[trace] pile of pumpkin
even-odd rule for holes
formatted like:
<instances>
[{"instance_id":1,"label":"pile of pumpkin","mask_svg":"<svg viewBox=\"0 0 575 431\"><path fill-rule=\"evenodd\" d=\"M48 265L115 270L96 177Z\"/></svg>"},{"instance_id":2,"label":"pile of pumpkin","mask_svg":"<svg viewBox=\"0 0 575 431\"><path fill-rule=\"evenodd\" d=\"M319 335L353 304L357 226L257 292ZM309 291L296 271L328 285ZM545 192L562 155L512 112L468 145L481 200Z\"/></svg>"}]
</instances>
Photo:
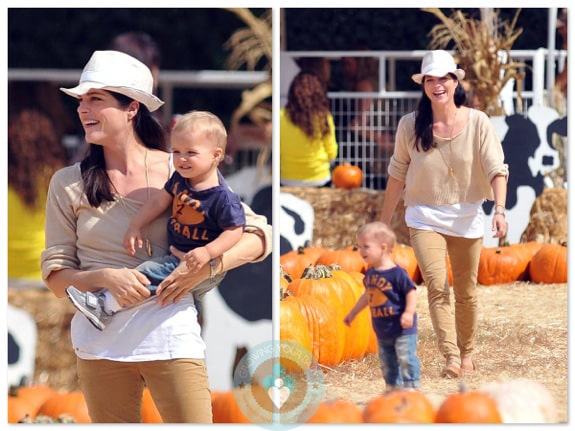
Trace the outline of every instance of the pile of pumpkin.
<instances>
[{"instance_id":1,"label":"pile of pumpkin","mask_svg":"<svg viewBox=\"0 0 575 431\"><path fill-rule=\"evenodd\" d=\"M59 392L47 385L35 384L37 385L10 387L8 394L8 423L91 423L85 399L81 391L65 391ZM147 387L144 391L142 406L142 423L162 423L161 419Z\"/></svg>"},{"instance_id":2,"label":"pile of pumpkin","mask_svg":"<svg viewBox=\"0 0 575 431\"><path fill-rule=\"evenodd\" d=\"M484 285L505 284L517 281L528 281L547 284L567 282L567 245L554 243L543 244L533 241L523 243L509 244L493 247L483 247L481 252L478 275L478 283ZM307 266L318 264L327 265L338 264L344 271L353 272L365 272L366 266L358 251L356 246L348 246L341 249L332 250L317 246L297 248L280 256L280 262L283 272L293 279L300 277ZM422 283L422 279L412 247L402 244L397 244L393 251L393 257L397 264L403 267L416 284ZM447 256L448 274L450 284L452 284L452 276L449 256Z\"/></svg>"},{"instance_id":3,"label":"pile of pumpkin","mask_svg":"<svg viewBox=\"0 0 575 431\"><path fill-rule=\"evenodd\" d=\"M321 365L334 366L346 361L363 358L367 353L377 353L377 340L371 324L369 309L365 307L348 328L343 322L345 316L352 308L364 290L362 282L366 266L355 245L337 250L327 250L321 247L302 247L280 256L281 272L280 282L281 298L279 309L280 331L281 340L295 342L308 349ZM543 244L529 242L518 244L482 249L479 267L478 282L484 285L504 284L522 280L529 280L536 283L567 283L567 247L559 244ZM393 260L404 268L415 283L420 284L422 280L412 247L400 244L393 249ZM452 273L448 257L448 279L452 285Z\"/></svg>"},{"instance_id":4,"label":"pile of pumpkin","mask_svg":"<svg viewBox=\"0 0 575 431\"><path fill-rule=\"evenodd\" d=\"M80 391L59 392L46 385L37 384L37 385L13 387L8 392L8 423L91 423L84 396ZM250 423L239 407L233 391L211 391L213 419L214 423ZM143 392L142 409L142 423L163 423L159 413L148 389L146 387Z\"/></svg>"},{"instance_id":5,"label":"pile of pumpkin","mask_svg":"<svg viewBox=\"0 0 575 431\"><path fill-rule=\"evenodd\" d=\"M474 423L551 423L556 421L556 404L548 389L536 382L528 379L516 379L512 380L488 382L475 390L467 390L462 382L458 391L450 394L434 404L424 392L394 391L373 397L362 407L351 401L340 399L321 402L314 414L308 419L307 423Z\"/></svg>"},{"instance_id":6,"label":"pile of pumpkin","mask_svg":"<svg viewBox=\"0 0 575 431\"><path fill-rule=\"evenodd\" d=\"M527 380L504 382L492 382L477 390L467 391L462 385L459 391L448 395L438 404L433 402L422 392L394 391L373 397L363 407L351 401L340 399L320 402L312 416L306 418L301 422L312 423L521 423L537 423L552 422L554 418L554 401L547 390L538 383ZM81 392L76 391L59 393L46 385L16 387L10 390L8 398L8 423L90 423L84 398ZM251 423L238 405L234 391L212 392L213 423ZM163 423L149 392L146 388L142 406L142 423Z\"/></svg>"}]
</instances>

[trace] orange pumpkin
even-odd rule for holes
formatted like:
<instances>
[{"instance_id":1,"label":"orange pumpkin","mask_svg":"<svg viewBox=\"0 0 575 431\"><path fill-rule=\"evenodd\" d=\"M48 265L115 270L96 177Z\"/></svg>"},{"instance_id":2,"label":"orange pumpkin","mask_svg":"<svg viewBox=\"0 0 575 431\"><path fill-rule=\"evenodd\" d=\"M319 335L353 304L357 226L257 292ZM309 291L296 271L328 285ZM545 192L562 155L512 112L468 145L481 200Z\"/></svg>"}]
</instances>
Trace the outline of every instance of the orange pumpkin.
<instances>
[{"instance_id":1,"label":"orange pumpkin","mask_svg":"<svg viewBox=\"0 0 575 431\"><path fill-rule=\"evenodd\" d=\"M318 298L309 294L303 293L288 299L298 306L306 320L309 333L311 337L311 347L310 351L319 364L330 366L340 364L345 347L345 336L340 326L334 324L334 312L328 308L328 306ZM283 325L280 321L280 339Z\"/></svg>"},{"instance_id":2,"label":"orange pumpkin","mask_svg":"<svg viewBox=\"0 0 575 431\"><path fill-rule=\"evenodd\" d=\"M236 400L234 391L225 391L227 392L222 392L216 397L212 399L212 403L213 423L252 423L244 414L240 408Z\"/></svg>"},{"instance_id":3,"label":"orange pumpkin","mask_svg":"<svg viewBox=\"0 0 575 431\"><path fill-rule=\"evenodd\" d=\"M32 419L36 418L38 410L47 399L56 394L56 391L50 387L45 385L34 385L32 386L23 386L11 388L8 395L8 423L17 423L22 419L27 416Z\"/></svg>"},{"instance_id":4,"label":"orange pumpkin","mask_svg":"<svg viewBox=\"0 0 575 431\"><path fill-rule=\"evenodd\" d=\"M363 175L362 171L359 167L351 165L348 163L344 163L334 168L332 175L332 181L333 185L337 188L350 189L361 187L362 183Z\"/></svg>"},{"instance_id":5,"label":"orange pumpkin","mask_svg":"<svg viewBox=\"0 0 575 431\"><path fill-rule=\"evenodd\" d=\"M377 336L373 328L371 321L371 316L369 308L365 308L355 319L361 318L362 313L363 314L367 315L367 319L369 320L368 341L365 352L366 354L373 353L377 353L378 349ZM354 278L363 291L364 290L363 279L366 276L362 273L356 272L349 272L349 275ZM359 290L357 293L360 294Z\"/></svg>"},{"instance_id":6,"label":"orange pumpkin","mask_svg":"<svg viewBox=\"0 0 575 431\"><path fill-rule=\"evenodd\" d=\"M432 403L423 392L417 391L392 391L376 397L368 401L363 411L363 421L366 423L433 423L435 419L435 410Z\"/></svg>"},{"instance_id":7,"label":"orange pumpkin","mask_svg":"<svg viewBox=\"0 0 575 431\"><path fill-rule=\"evenodd\" d=\"M397 244L393 249L392 254L392 258L396 264L400 266L406 270L409 276L413 282L417 284L421 282L421 275L414 251L412 247L404 244Z\"/></svg>"},{"instance_id":8,"label":"orange pumpkin","mask_svg":"<svg viewBox=\"0 0 575 431\"><path fill-rule=\"evenodd\" d=\"M483 285L505 284L526 278L526 273L531 257L522 246L498 246L496 247L482 247L478 269L478 282Z\"/></svg>"},{"instance_id":9,"label":"orange pumpkin","mask_svg":"<svg viewBox=\"0 0 575 431\"><path fill-rule=\"evenodd\" d=\"M353 321L350 326L344 326L344 330L346 343L343 360L358 359L363 358L366 352L372 328L369 308L366 308L359 313ZM342 279L343 283L337 284L338 288L336 291L340 298L340 302L344 310L344 316L352 309L359 298L365 291L363 283L359 284L352 275L336 266L332 266L330 270L333 276Z\"/></svg>"},{"instance_id":10,"label":"orange pumpkin","mask_svg":"<svg viewBox=\"0 0 575 431\"><path fill-rule=\"evenodd\" d=\"M529 266L529 272L530 278L533 282L550 284L557 283L567 283L568 276L567 267L567 259L568 255L566 246L558 244L544 244L533 257Z\"/></svg>"},{"instance_id":11,"label":"orange pumpkin","mask_svg":"<svg viewBox=\"0 0 575 431\"><path fill-rule=\"evenodd\" d=\"M148 388L145 388L143 392L142 407L142 423L163 423L161 416L153 400L150 392Z\"/></svg>"},{"instance_id":12,"label":"orange pumpkin","mask_svg":"<svg viewBox=\"0 0 575 431\"><path fill-rule=\"evenodd\" d=\"M307 316L303 314L302 310L300 308L299 299L293 296L286 296L281 299L279 304L280 338L281 341L291 341L298 344L309 351L313 353L312 348L312 336L309 329Z\"/></svg>"},{"instance_id":13,"label":"orange pumpkin","mask_svg":"<svg viewBox=\"0 0 575 431\"><path fill-rule=\"evenodd\" d=\"M88 414L88 409L82 392L78 391L70 391L72 392L57 393L46 400L38 410L38 415L44 415L55 419L64 414L72 416L77 423L91 423L91 420Z\"/></svg>"},{"instance_id":14,"label":"orange pumpkin","mask_svg":"<svg viewBox=\"0 0 575 431\"><path fill-rule=\"evenodd\" d=\"M314 259L314 263L315 263L321 254L326 251L326 248L321 246L305 246L303 250L305 254L309 256Z\"/></svg>"},{"instance_id":15,"label":"orange pumpkin","mask_svg":"<svg viewBox=\"0 0 575 431\"><path fill-rule=\"evenodd\" d=\"M337 264L343 270L347 272L365 272L367 266L360 254L356 245L354 245L342 249L332 250L327 250L319 256L316 262L316 265L324 265L329 266L333 264Z\"/></svg>"},{"instance_id":16,"label":"orange pumpkin","mask_svg":"<svg viewBox=\"0 0 575 431\"><path fill-rule=\"evenodd\" d=\"M362 423L362 409L354 402L342 399L332 400L322 401L314 413L305 423Z\"/></svg>"},{"instance_id":17,"label":"orange pumpkin","mask_svg":"<svg viewBox=\"0 0 575 431\"><path fill-rule=\"evenodd\" d=\"M307 253L304 247L299 247L298 249L289 251L280 256L280 263L284 272L292 278L300 278L302 275L304 270L309 266L315 264L318 255L311 253Z\"/></svg>"},{"instance_id":18,"label":"orange pumpkin","mask_svg":"<svg viewBox=\"0 0 575 431\"><path fill-rule=\"evenodd\" d=\"M475 391L468 391L462 386L459 392L453 393L449 395L444 399L436 413L435 422L438 423L502 423L502 419L496 402L491 396L483 392Z\"/></svg>"}]
</instances>

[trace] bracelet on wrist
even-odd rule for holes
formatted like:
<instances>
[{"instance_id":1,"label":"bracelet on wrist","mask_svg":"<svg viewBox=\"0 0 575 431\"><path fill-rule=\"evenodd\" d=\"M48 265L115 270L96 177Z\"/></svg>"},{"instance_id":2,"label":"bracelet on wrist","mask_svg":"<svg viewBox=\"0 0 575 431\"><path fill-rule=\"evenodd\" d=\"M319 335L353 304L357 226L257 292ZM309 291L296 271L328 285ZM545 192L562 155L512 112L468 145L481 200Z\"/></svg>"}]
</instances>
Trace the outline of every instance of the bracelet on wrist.
<instances>
[{"instance_id":1,"label":"bracelet on wrist","mask_svg":"<svg viewBox=\"0 0 575 431\"><path fill-rule=\"evenodd\" d=\"M505 211L495 210L494 213L494 215L503 215L505 218L506 214Z\"/></svg>"},{"instance_id":2,"label":"bracelet on wrist","mask_svg":"<svg viewBox=\"0 0 575 431\"><path fill-rule=\"evenodd\" d=\"M209 261L210 269L210 279L214 279L218 274L219 272L218 270L221 265L221 256L214 258Z\"/></svg>"},{"instance_id":3,"label":"bracelet on wrist","mask_svg":"<svg viewBox=\"0 0 575 431\"><path fill-rule=\"evenodd\" d=\"M505 210L505 206L500 204L496 204L495 207L496 210L498 206L499 207L504 209L502 210Z\"/></svg>"}]
</instances>

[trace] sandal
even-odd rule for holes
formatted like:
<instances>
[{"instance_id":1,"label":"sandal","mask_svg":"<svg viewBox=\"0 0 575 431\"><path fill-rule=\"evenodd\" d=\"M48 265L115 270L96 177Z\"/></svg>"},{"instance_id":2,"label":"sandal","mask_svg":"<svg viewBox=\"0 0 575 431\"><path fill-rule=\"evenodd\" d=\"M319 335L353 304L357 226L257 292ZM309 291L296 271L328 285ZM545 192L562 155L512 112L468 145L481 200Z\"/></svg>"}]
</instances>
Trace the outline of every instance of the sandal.
<instances>
[{"instance_id":1,"label":"sandal","mask_svg":"<svg viewBox=\"0 0 575 431\"><path fill-rule=\"evenodd\" d=\"M475 371L477 371L477 367L476 363L474 359L472 359L471 362L471 368L467 367L461 366L461 376L463 377L467 376L468 377L474 374Z\"/></svg>"},{"instance_id":2,"label":"sandal","mask_svg":"<svg viewBox=\"0 0 575 431\"><path fill-rule=\"evenodd\" d=\"M462 371L460 366L456 361L452 360L448 360L446 364L441 373L441 377L446 378L459 378L461 374L461 370Z\"/></svg>"}]
</instances>

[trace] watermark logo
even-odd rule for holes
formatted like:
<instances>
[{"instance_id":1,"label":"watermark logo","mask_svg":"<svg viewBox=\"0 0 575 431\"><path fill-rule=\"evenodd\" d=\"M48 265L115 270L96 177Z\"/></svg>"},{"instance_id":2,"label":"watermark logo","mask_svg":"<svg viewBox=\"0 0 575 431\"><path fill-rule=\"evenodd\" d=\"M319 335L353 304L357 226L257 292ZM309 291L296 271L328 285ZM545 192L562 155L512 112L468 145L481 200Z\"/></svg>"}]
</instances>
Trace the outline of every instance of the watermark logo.
<instances>
[{"instance_id":1,"label":"watermark logo","mask_svg":"<svg viewBox=\"0 0 575 431\"><path fill-rule=\"evenodd\" d=\"M291 425L305 423L314 413L323 399L324 393L323 373L311 352L299 344L291 341L268 341L251 348L244 356L238 364L234 373L235 394L238 405L246 417L252 422L275 429L279 425Z\"/></svg>"}]
</instances>

